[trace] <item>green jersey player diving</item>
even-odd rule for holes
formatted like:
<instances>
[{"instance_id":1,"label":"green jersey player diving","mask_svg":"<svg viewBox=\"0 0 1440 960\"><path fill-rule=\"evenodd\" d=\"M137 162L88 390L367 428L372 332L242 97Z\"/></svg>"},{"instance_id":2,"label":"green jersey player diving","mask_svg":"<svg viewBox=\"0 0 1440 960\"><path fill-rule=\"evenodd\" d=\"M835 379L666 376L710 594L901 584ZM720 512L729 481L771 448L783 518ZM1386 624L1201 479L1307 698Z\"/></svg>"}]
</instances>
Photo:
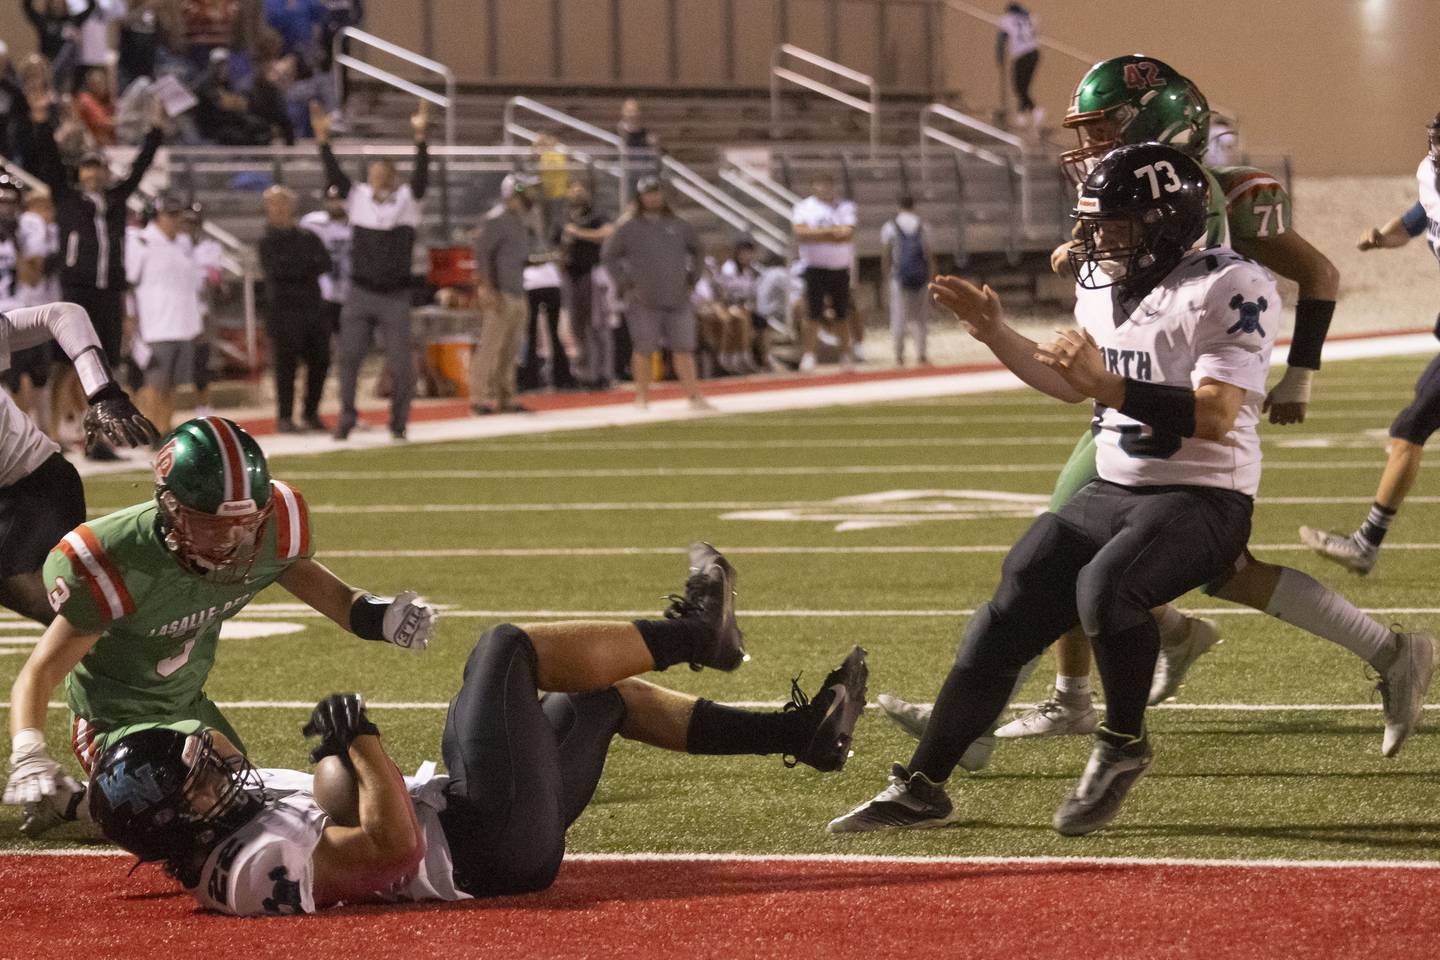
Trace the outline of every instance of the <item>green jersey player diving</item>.
<instances>
[{"instance_id":1,"label":"green jersey player diving","mask_svg":"<svg viewBox=\"0 0 1440 960\"><path fill-rule=\"evenodd\" d=\"M154 498L74 528L51 550L42 574L56 615L12 685L10 718L12 749L4 802L25 807L21 831L31 835L85 813L84 786L66 775L47 749L43 732L48 701L62 680L72 716L72 749L86 772L112 741L137 730L163 726L185 733L216 729L239 747L244 742L204 691L223 622L239 613L262 590L274 582L354 635L419 652L427 646L436 622L435 609L411 591L383 599L348 585L315 559L306 503L296 488L271 478L264 453L254 439L232 421L212 416L190 420L169 433L154 460Z\"/></svg>"}]
</instances>

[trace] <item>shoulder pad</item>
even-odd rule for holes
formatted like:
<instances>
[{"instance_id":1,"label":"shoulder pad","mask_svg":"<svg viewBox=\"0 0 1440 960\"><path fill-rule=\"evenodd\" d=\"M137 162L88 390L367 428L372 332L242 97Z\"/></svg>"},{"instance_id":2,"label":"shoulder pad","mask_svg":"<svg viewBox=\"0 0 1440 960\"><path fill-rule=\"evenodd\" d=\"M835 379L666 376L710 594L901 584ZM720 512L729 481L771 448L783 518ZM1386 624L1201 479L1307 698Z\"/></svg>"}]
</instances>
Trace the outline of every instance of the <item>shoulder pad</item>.
<instances>
[{"instance_id":1,"label":"shoulder pad","mask_svg":"<svg viewBox=\"0 0 1440 960\"><path fill-rule=\"evenodd\" d=\"M107 554L98 538L88 525L82 524L63 537L55 549L68 560L77 586L83 585L102 625L135 612L135 605L119 570ZM71 598L68 594L73 588L61 577L51 594L51 605L59 613L66 614Z\"/></svg>"},{"instance_id":2,"label":"shoulder pad","mask_svg":"<svg viewBox=\"0 0 1440 960\"><path fill-rule=\"evenodd\" d=\"M298 490L286 483L272 479L277 558L281 560L295 560L309 557L313 554L307 504Z\"/></svg>"}]
</instances>

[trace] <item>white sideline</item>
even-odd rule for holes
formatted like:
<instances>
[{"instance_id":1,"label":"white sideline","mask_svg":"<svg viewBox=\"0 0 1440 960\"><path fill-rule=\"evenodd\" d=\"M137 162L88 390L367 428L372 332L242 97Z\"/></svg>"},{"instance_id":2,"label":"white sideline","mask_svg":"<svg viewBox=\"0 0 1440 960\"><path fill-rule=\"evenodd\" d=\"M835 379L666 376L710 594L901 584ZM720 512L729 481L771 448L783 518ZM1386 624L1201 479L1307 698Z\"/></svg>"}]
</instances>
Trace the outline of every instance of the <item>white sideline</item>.
<instances>
[{"instance_id":1,"label":"white sideline","mask_svg":"<svg viewBox=\"0 0 1440 960\"><path fill-rule=\"evenodd\" d=\"M849 854L793 854L679 853L588 853L566 854L566 861L585 863L643 863L666 862L838 864L984 866L1032 865L1041 866L1154 867L1298 870L1440 870L1440 861L1372 860L1238 859L1233 860L1165 857L1152 858L1124 856L946 856ZM0 857L74 857L79 856L132 857L129 853L119 850L69 847L40 850L0 850Z\"/></svg>"},{"instance_id":2,"label":"white sideline","mask_svg":"<svg viewBox=\"0 0 1440 960\"><path fill-rule=\"evenodd\" d=\"M726 394L712 398L717 413L694 413L684 399L655 402L648 410L638 410L628 403L485 418L475 417L411 423L408 444L394 445L384 429L356 431L346 443L305 435L265 437L264 446L270 457L331 453L365 449L407 449L415 444L536 434L620 426L647 425L670 421L703 419L723 415L858 405L1019 389L1021 382L1007 371L999 370L843 383ZM1427 334L1403 334L1339 341L1326 345L1325 360L1359 359L1435 352L1434 338ZM78 457L77 468L83 476L147 469L150 451L121 451L127 459L112 463L99 463ZM1071 415L1062 419L1070 423L1084 422Z\"/></svg>"},{"instance_id":3,"label":"white sideline","mask_svg":"<svg viewBox=\"0 0 1440 960\"><path fill-rule=\"evenodd\" d=\"M1280 713L1293 712L1312 713L1335 712L1374 712L1383 709L1380 703L1339 704L1190 703L1167 702L1149 708L1169 711L1188 712ZM308 710L316 706L312 700L244 700L216 702L221 709L285 709ZM405 710L444 710L450 706L446 701L367 701L366 708ZM747 709L779 709L790 701L780 700L754 700L750 701L722 701L725 705ZM1014 702L1008 708L1025 710L1037 705L1033 703ZM68 709L67 703L52 701L47 704L50 709ZM866 710L879 709L878 704L868 702ZM9 709L9 701L0 701L0 708ZM915 705L933 707L933 703L920 702ZM1103 701L1096 701L1097 708L1104 707Z\"/></svg>"}]
</instances>

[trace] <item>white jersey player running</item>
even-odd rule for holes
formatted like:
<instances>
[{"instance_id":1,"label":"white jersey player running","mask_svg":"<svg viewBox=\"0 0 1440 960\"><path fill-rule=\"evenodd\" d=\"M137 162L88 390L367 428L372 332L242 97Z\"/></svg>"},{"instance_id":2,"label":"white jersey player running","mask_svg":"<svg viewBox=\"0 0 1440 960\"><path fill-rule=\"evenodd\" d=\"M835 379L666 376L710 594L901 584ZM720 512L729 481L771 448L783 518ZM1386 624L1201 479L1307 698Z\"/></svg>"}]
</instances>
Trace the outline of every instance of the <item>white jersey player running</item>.
<instances>
[{"instance_id":1,"label":"white jersey player running","mask_svg":"<svg viewBox=\"0 0 1440 960\"><path fill-rule=\"evenodd\" d=\"M1010 369L1037 390L1067 402L1094 401L1098 475L1056 511L1043 514L1010 550L994 597L976 612L912 759L893 768L890 787L828 825L834 834L947 825L956 817L943 785L966 750L989 729L1005 706L1021 669L1062 634L1080 624L1093 645L1105 692L1106 718L1086 771L1054 816L1053 827L1065 836L1089 833L1109 824L1153 757L1143 721L1161 636L1150 610L1223 575L1244 551L1261 471L1256 430L1275 332L1279 301L1271 274L1225 248L1193 249L1204 235L1209 187L1199 164L1172 147L1152 143L1120 147L1105 155L1082 186L1076 207L1080 244L1070 255L1081 290L1075 313L1081 329L1064 330L1051 344L1036 344L1004 324L997 295L953 276L939 279L931 289Z\"/></svg>"}]
</instances>

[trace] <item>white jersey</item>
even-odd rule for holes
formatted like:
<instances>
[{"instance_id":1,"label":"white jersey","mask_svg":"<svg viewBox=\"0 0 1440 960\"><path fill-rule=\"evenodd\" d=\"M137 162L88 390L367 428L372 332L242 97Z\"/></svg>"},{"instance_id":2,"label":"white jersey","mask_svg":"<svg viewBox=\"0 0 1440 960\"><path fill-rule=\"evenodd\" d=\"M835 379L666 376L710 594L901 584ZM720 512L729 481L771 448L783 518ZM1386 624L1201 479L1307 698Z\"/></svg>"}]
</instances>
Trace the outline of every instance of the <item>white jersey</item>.
<instances>
[{"instance_id":1,"label":"white jersey","mask_svg":"<svg viewBox=\"0 0 1440 960\"><path fill-rule=\"evenodd\" d=\"M26 211L20 215L18 234L22 258L53 255L59 252L59 231L58 224L48 221L33 211ZM47 274L37 285L20 287L20 298L25 305L35 306L60 300L61 294L58 273Z\"/></svg>"},{"instance_id":2,"label":"white jersey","mask_svg":"<svg viewBox=\"0 0 1440 960\"><path fill-rule=\"evenodd\" d=\"M1226 248L1212 248L1191 253L1126 316L1119 313L1110 289L1092 290L1077 288L1076 320L1098 343L1108 370L1128 378L1194 389L1206 378L1242 387L1246 396L1232 429L1221 442L1166 434L1100 404L1095 405L1098 474L1105 480L1128 486L1180 484L1224 488L1255 496L1261 473L1261 452L1257 429L1273 345L1280 323L1281 305L1273 274Z\"/></svg>"},{"instance_id":3,"label":"white jersey","mask_svg":"<svg viewBox=\"0 0 1440 960\"><path fill-rule=\"evenodd\" d=\"M22 300L18 274L19 262L22 255L18 235L0 237L0 312L24 305Z\"/></svg>"},{"instance_id":4,"label":"white jersey","mask_svg":"<svg viewBox=\"0 0 1440 960\"><path fill-rule=\"evenodd\" d=\"M1437 258L1440 258L1440 172L1434 159L1427 155L1421 162L1416 173L1419 199L1428 219L1427 228L1427 240Z\"/></svg>"},{"instance_id":5,"label":"white jersey","mask_svg":"<svg viewBox=\"0 0 1440 960\"><path fill-rule=\"evenodd\" d=\"M1035 23L1031 15L1027 13L1008 11L1000 16L999 30L1008 37L1011 57L1018 58L1038 48Z\"/></svg>"},{"instance_id":6,"label":"white jersey","mask_svg":"<svg viewBox=\"0 0 1440 960\"><path fill-rule=\"evenodd\" d=\"M322 297L331 303L344 303L349 295L351 264L351 250L353 229L348 220L333 220L325 209L306 213L300 220L298 225L316 234L321 240L331 260L331 270L319 278Z\"/></svg>"},{"instance_id":7,"label":"white jersey","mask_svg":"<svg viewBox=\"0 0 1440 960\"><path fill-rule=\"evenodd\" d=\"M316 912L312 858L329 819L311 794L313 778L296 770L260 770L267 789L282 795L266 803L261 813L211 851L195 887L186 889L203 908L243 917ZM470 899L469 895L455 888L450 850L438 818L446 803L442 791L449 777L406 778L427 851L416 872L388 890L377 890L364 902L389 902Z\"/></svg>"}]
</instances>

